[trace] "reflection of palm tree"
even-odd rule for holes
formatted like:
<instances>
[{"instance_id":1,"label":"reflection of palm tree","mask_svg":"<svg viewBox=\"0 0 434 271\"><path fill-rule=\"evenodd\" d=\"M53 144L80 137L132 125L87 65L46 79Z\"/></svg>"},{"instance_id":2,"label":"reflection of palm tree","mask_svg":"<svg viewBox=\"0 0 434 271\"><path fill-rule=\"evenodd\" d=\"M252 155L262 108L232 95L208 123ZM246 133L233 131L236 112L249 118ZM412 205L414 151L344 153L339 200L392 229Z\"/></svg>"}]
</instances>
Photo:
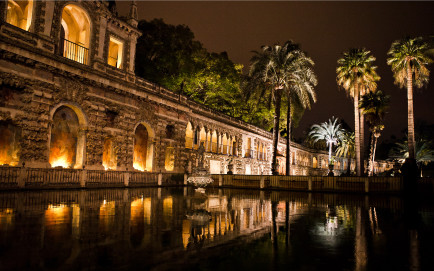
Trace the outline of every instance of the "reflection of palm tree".
<instances>
[{"instance_id":1,"label":"reflection of palm tree","mask_svg":"<svg viewBox=\"0 0 434 271\"><path fill-rule=\"evenodd\" d=\"M359 97L367 92L375 90L377 85L376 83L380 78L376 72L376 66L372 66L376 58L369 54L371 52L364 49L351 49L348 53L344 53L344 57L338 60L337 77L337 82L340 87L341 85L354 100L355 128L356 172L359 177L362 173L363 165L363 118L359 113Z\"/></svg>"},{"instance_id":2,"label":"reflection of palm tree","mask_svg":"<svg viewBox=\"0 0 434 271\"><path fill-rule=\"evenodd\" d=\"M320 124L321 125L316 124L311 127L311 132L310 130L309 135L315 142L320 141L325 141L329 148L329 164L333 163L332 162L331 151L332 153L332 146L337 144L344 132L338 118L333 117L327 121L329 122L324 122Z\"/></svg>"},{"instance_id":3,"label":"reflection of palm tree","mask_svg":"<svg viewBox=\"0 0 434 271\"><path fill-rule=\"evenodd\" d=\"M360 101L359 106L362 112L366 117L369 128L371 131L371 138L369 162L369 176L372 176L374 167L376 146L378 138L381 134L381 132L384 128L383 120L385 114L388 107L389 100L389 96L385 95L379 90L377 91L368 93L362 96Z\"/></svg>"},{"instance_id":4,"label":"reflection of palm tree","mask_svg":"<svg viewBox=\"0 0 434 271\"><path fill-rule=\"evenodd\" d=\"M428 44L420 37L418 38L407 38L393 42L388 53L390 57L387 61L394 73L395 83L402 88L407 86L408 118L408 149L410 150L408 158L415 159L415 142L414 123L413 100L413 85L420 88L428 83L429 79L429 71L426 66L433 61L427 56Z\"/></svg>"}]
</instances>

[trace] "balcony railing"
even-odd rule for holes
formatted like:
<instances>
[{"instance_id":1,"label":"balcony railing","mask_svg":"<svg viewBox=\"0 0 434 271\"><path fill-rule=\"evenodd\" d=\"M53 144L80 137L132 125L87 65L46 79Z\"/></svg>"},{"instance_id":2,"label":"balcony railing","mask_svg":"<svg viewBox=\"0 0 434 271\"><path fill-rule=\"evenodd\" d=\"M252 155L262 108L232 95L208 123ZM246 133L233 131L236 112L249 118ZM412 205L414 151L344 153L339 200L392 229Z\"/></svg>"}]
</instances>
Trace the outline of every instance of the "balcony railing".
<instances>
[{"instance_id":1,"label":"balcony railing","mask_svg":"<svg viewBox=\"0 0 434 271\"><path fill-rule=\"evenodd\" d=\"M67 58L86 65L88 64L88 59L89 49L85 47L70 41L66 39L64 39L63 48L63 56Z\"/></svg>"}]
</instances>

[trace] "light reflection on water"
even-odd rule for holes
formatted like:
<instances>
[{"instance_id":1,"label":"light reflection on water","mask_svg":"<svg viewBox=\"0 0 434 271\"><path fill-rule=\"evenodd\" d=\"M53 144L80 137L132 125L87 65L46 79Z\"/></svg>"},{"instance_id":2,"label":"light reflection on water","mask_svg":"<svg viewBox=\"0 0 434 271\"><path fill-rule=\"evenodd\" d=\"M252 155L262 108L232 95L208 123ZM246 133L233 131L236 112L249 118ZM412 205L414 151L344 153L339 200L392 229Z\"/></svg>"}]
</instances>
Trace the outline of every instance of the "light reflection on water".
<instances>
[{"instance_id":1,"label":"light reflection on water","mask_svg":"<svg viewBox=\"0 0 434 271\"><path fill-rule=\"evenodd\" d=\"M313 270L332 265L335 270L369 270L386 269L423 270L433 264L431 242L434 223L433 205L426 202L410 205L398 197L370 197L365 196L279 192L268 193L245 190L209 190L205 195L189 189L148 189L128 189L2 193L0 199L0 265L2 270L17 269L76 269L153 269L157 270L194 268L198 270L273 269L289 268L297 270Z\"/></svg>"}]
</instances>

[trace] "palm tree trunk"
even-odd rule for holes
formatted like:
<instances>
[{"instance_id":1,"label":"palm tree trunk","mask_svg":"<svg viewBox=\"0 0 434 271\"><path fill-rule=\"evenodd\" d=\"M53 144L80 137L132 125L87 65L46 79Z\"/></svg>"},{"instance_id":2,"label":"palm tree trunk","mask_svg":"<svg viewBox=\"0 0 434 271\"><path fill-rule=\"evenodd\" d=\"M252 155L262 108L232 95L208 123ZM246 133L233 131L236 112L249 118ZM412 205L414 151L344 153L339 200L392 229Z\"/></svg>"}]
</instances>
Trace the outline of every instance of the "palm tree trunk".
<instances>
[{"instance_id":1,"label":"palm tree trunk","mask_svg":"<svg viewBox=\"0 0 434 271\"><path fill-rule=\"evenodd\" d=\"M411 159L415 159L415 143L414 124L414 119L413 102L413 98L412 77L412 73L410 63L408 60L407 65L407 86L408 108L408 140L409 158Z\"/></svg>"},{"instance_id":2,"label":"palm tree trunk","mask_svg":"<svg viewBox=\"0 0 434 271\"><path fill-rule=\"evenodd\" d=\"M358 104L359 104L358 89L356 89L354 97L354 103L355 123L355 150L356 170L356 174L357 176L361 176L360 158L360 132L359 127L360 129L359 122L360 122Z\"/></svg>"},{"instance_id":3,"label":"palm tree trunk","mask_svg":"<svg viewBox=\"0 0 434 271\"><path fill-rule=\"evenodd\" d=\"M281 97L281 90L279 89L275 89L275 111L274 115L273 136L273 145L272 166L272 174L274 175L278 175L277 162L277 149L279 138L279 123L280 117Z\"/></svg>"},{"instance_id":4,"label":"palm tree trunk","mask_svg":"<svg viewBox=\"0 0 434 271\"><path fill-rule=\"evenodd\" d=\"M291 139L290 141L291 135L292 122L291 113L291 99L290 95L288 95L288 99L287 118L287 127L286 146L287 153L286 162L286 176L289 176L290 174L290 158L291 156L290 145Z\"/></svg>"},{"instance_id":5,"label":"palm tree trunk","mask_svg":"<svg viewBox=\"0 0 434 271\"><path fill-rule=\"evenodd\" d=\"M368 176L372 176L374 164L373 157L374 153L374 138L375 136L373 131L371 134L370 152L368 163Z\"/></svg>"},{"instance_id":6,"label":"palm tree trunk","mask_svg":"<svg viewBox=\"0 0 434 271\"><path fill-rule=\"evenodd\" d=\"M364 169L364 157L365 153L364 150L365 149L364 142L364 114L361 112L362 110L359 111L360 117L360 155L360 168L361 174L364 174L365 170Z\"/></svg>"},{"instance_id":7,"label":"palm tree trunk","mask_svg":"<svg viewBox=\"0 0 434 271\"><path fill-rule=\"evenodd\" d=\"M375 136L374 146L373 150L372 163L372 164L374 168L375 160L376 147L379 135L377 136Z\"/></svg>"}]
</instances>

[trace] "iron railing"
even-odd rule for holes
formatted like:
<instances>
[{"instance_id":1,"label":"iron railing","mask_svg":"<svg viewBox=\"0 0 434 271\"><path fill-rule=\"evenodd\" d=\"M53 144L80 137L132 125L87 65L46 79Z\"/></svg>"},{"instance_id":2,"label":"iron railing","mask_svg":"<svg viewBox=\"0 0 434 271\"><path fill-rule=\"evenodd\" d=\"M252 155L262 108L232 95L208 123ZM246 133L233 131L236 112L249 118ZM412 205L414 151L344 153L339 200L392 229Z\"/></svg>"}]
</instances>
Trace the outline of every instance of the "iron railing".
<instances>
[{"instance_id":1,"label":"iron railing","mask_svg":"<svg viewBox=\"0 0 434 271\"><path fill-rule=\"evenodd\" d=\"M63 55L64 57L80 63L83 64L88 65L88 59L89 49L81 45L75 43L66 39L63 39Z\"/></svg>"}]
</instances>

